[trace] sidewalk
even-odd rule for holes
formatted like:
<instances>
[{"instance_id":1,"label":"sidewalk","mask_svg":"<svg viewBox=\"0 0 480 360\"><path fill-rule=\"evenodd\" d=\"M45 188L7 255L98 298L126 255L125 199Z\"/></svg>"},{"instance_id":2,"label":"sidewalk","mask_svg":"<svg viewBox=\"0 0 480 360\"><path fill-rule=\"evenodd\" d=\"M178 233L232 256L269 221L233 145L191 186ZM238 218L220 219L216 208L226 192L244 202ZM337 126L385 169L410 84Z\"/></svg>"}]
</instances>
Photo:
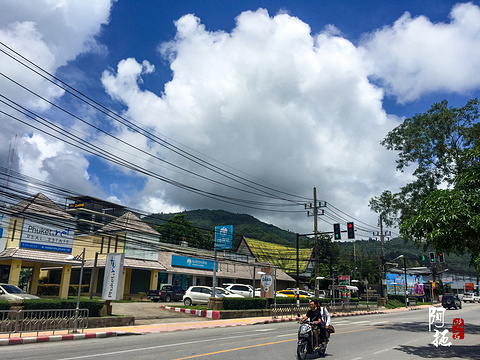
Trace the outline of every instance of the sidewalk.
<instances>
[{"instance_id":1,"label":"sidewalk","mask_svg":"<svg viewBox=\"0 0 480 360\"><path fill-rule=\"evenodd\" d=\"M202 329L254 325L273 323L297 321L298 317L279 318L263 317L211 320L195 318L196 315L192 315L191 321L175 322L127 326L123 327L95 328L86 329L84 333L71 334L66 331L56 331L52 335L52 331L35 333L12 334L9 338L9 334L0 334L0 346L54 341L87 339L94 338L102 338L131 335L138 335L154 333ZM350 313L335 313L331 315L332 318L348 316L353 316L400 311L413 310L418 309L418 307L413 308L381 309L377 311Z\"/></svg>"}]
</instances>

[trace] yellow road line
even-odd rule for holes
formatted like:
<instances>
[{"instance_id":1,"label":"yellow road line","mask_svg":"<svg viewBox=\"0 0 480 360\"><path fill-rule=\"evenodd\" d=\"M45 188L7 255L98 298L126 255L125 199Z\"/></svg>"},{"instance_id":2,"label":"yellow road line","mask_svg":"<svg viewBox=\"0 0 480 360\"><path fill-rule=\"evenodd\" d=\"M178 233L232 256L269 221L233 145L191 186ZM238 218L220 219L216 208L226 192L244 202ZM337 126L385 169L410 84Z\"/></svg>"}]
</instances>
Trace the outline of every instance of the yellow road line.
<instances>
[{"instance_id":1,"label":"yellow road line","mask_svg":"<svg viewBox=\"0 0 480 360\"><path fill-rule=\"evenodd\" d=\"M295 341L299 340L296 338L292 339L260 344L241 347L213 352L202 354L198 354L180 358L174 359L177 360L183 360L196 358L208 356L225 353L229 352L242 350L246 349L272 345L282 343L294 341ZM352 330L334 333L337 334L342 334L369 330L380 327L387 326L385 325L379 325L381 326L370 327L368 328Z\"/></svg>"}]
</instances>

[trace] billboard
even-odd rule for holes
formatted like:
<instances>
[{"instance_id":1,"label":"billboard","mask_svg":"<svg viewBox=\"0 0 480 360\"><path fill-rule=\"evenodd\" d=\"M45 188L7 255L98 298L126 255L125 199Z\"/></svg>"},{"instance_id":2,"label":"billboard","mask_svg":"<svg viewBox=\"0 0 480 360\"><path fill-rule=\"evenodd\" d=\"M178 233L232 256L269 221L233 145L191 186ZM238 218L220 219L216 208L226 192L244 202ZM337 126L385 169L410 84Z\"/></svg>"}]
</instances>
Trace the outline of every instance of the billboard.
<instances>
[{"instance_id":1,"label":"billboard","mask_svg":"<svg viewBox=\"0 0 480 360\"><path fill-rule=\"evenodd\" d=\"M224 225L222 226L216 226L215 229L215 249L218 250L223 250L232 249L233 237L233 225Z\"/></svg>"},{"instance_id":2,"label":"billboard","mask_svg":"<svg viewBox=\"0 0 480 360\"><path fill-rule=\"evenodd\" d=\"M10 216L6 214L0 214L0 251L3 251L5 248L7 240L8 230L9 226Z\"/></svg>"},{"instance_id":3,"label":"billboard","mask_svg":"<svg viewBox=\"0 0 480 360\"><path fill-rule=\"evenodd\" d=\"M63 224L47 223L40 223L24 218L22 232L20 238L20 247L22 248L60 252L71 253L74 234L74 230L61 225Z\"/></svg>"},{"instance_id":4,"label":"billboard","mask_svg":"<svg viewBox=\"0 0 480 360\"><path fill-rule=\"evenodd\" d=\"M124 254L122 253L109 253L106 257L105 269L103 285L102 296L102 300L121 300L121 290L123 274Z\"/></svg>"},{"instance_id":5,"label":"billboard","mask_svg":"<svg viewBox=\"0 0 480 360\"><path fill-rule=\"evenodd\" d=\"M405 295L405 275L401 274L387 273L386 276L387 286L387 290L388 294L395 295L393 294L401 295ZM422 275L407 275L406 282L408 294L410 296L417 296L419 297L424 296L424 292L423 279Z\"/></svg>"}]
</instances>

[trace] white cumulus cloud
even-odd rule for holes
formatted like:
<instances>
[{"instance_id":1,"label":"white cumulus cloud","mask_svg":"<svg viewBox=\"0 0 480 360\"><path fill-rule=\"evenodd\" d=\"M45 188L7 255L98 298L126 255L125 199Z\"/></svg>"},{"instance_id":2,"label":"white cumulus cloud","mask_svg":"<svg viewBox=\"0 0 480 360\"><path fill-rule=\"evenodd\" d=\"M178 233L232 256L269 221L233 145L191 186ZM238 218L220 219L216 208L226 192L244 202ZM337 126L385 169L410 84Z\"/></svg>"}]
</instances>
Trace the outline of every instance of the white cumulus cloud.
<instances>
[{"instance_id":1,"label":"white cumulus cloud","mask_svg":"<svg viewBox=\"0 0 480 360\"><path fill-rule=\"evenodd\" d=\"M397 97L399 102L403 103L418 99L423 94L438 91L443 91L459 93L467 93L472 90L480 88L480 8L472 3L456 4L450 14L450 23L433 23L424 16L412 17L407 12L391 26L386 26L365 37L362 44L374 64L374 75L385 87L388 92Z\"/></svg>"}]
</instances>

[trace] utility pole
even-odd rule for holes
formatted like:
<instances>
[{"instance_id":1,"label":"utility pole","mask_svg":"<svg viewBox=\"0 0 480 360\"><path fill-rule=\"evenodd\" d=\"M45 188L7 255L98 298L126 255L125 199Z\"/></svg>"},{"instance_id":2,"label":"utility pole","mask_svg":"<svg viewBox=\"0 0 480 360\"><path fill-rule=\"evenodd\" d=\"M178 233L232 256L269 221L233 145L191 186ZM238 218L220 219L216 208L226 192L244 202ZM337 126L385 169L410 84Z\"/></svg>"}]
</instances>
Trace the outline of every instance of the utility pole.
<instances>
[{"instance_id":1,"label":"utility pole","mask_svg":"<svg viewBox=\"0 0 480 360\"><path fill-rule=\"evenodd\" d=\"M319 298L318 297L318 287L316 279L318 277L319 271L318 243L318 226L317 219L318 215L324 215L324 210L319 211L318 207L326 207L326 202L317 202L316 188L314 186L313 191L313 204L305 204L305 209L309 208L313 210L314 223L314 227L313 234L305 234L301 236L312 235L314 236L313 254L312 258L313 262L313 273L315 277L315 297ZM311 216L310 211L307 211L307 216Z\"/></svg>"},{"instance_id":2,"label":"utility pole","mask_svg":"<svg viewBox=\"0 0 480 360\"><path fill-rule=\"evenodd\" d=\"M318 283L316 279L318 277L319 273L319 268L318 247L318 234L317 219L318 211L316 193L316 189L314 186L313 190L314 204L314 256L315 260L314 264L315 284L315 297L318 298L319 294Z\"/></svg>"}]
</instances>

